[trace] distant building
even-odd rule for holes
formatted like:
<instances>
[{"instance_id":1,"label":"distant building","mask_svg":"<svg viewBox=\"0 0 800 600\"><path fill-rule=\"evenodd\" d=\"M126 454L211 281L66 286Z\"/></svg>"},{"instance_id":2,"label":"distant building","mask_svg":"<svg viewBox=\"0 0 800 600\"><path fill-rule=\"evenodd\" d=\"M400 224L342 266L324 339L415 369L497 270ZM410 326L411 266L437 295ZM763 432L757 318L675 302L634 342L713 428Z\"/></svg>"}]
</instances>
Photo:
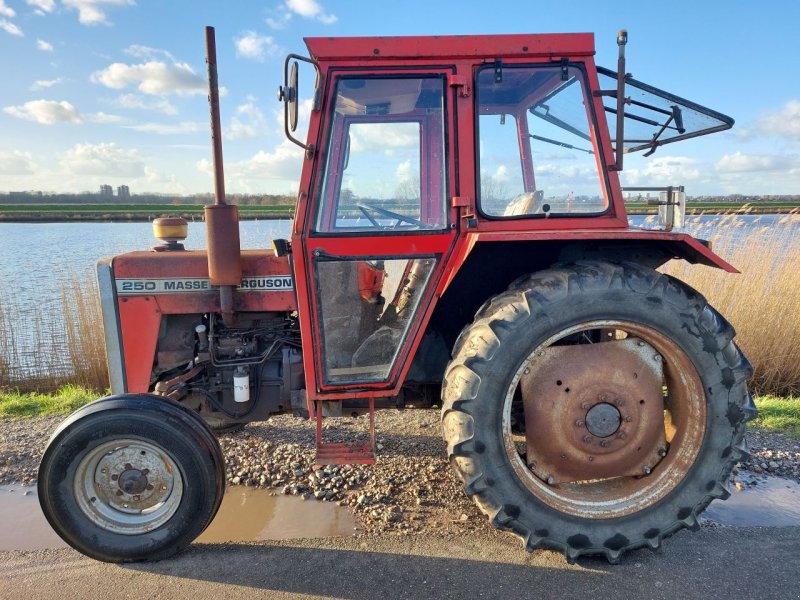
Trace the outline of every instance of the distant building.
<instances>
[{"instance_id":1,"label":"distant building","mask_svg":"<svg viewBox=\"0 0 800 600\"><path fill-rule=\"evenodd\" d=\"M112 186L105 184L100 186L100 196L105 198L109 198L113 197L113 190Z\"/></svg>"},{"instance_id":2,"label":"distant building","mask_svg":"<svg viewBox=\"0 0 800 600\"><path fill-rule=\"evenodd\" d=\"M119 200L130 199L130 191L128 185L122 185L117 187L117 195Z\"/></svg>"}]
</instances>

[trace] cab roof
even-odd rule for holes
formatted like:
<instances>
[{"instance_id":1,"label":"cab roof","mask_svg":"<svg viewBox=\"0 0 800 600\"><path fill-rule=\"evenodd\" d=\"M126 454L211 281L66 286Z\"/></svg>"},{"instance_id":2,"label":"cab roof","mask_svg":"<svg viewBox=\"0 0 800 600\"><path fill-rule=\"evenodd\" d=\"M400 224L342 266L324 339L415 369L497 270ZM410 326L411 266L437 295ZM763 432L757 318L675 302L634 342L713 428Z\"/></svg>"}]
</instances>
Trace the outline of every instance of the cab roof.
<instances>
[{"instance_id":1,"label":"cab roof","mask_svg":"<svg viewBox=\"0 0 800 600\"><path fill-rule=\"evenodd\" d=\"M553 56L561 57L590 56L595 52L594 33L569 33L565 34L460 35L455 36L325 37L310 37L304 38L312 58L319 61L350 60L362 60L377 61L403 59L416 60L433 59L486 58L484 59Z\"/></svg>"}]
</instances>

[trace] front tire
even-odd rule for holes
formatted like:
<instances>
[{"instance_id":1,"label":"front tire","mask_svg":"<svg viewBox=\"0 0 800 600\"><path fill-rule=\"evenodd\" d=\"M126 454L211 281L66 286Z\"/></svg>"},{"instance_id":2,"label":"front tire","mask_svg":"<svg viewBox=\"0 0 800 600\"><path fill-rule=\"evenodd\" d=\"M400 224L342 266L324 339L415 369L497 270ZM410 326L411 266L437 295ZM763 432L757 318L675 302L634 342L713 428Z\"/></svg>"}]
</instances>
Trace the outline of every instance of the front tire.
<instances>
[{"instance_id":1,"label":"front tire","mask_svg":"<svg viewBox=\"0 0 800 600\"><path fill-rule=\"evenodd\" d=\"M745 422L755 416L755 407L745 385L752 368L733 342L734 330L697 292L673 278L632 263L583 262L526 276L486 303L458 339L442 385L442 426L451 464L467 492L495 526L518 534L527 549L549 548L563 551L570 562L584 554L602 554L615 563L624 551L646 546L657 549L663 539L682 528L697 529L697 515L714 499L729 496L724 484L734 464L746 455ZM657 400L663 395L665 421L659 433L669 450L656 443L661 461L635 475L625 470L614 475L550 478L535 471L539 458L572 459L581 453L566 447L573 432L556 431L544 442L528 439L527 455L514 438L512 407L520 408L519 382L528 371L536 374L535 360L551 348L603 341L606 335L656 350L664 362L663 385L657 385ZM563 392L552 405L555 409L572 401ZM589 426L579 419L563 427ZM539 447L545 457L529 455ZM636 447L626 450L636 460ZM587 433L583 440L601 440ZM577 470L587 473L585 464Z\"/></svg>"},{"instance_id":2,"label":"front tire","mask_svg":"<svg viewBox=\"0 0 800 600\"><path fill-rule=\"evenodd\" d=\"M45 517L58 535L79 552L104 562L126 562L164 559L187 547L209 524L218 510L224 492L224 460L217 440L199 416L183 407L165 399L142 394L114 396L98 400L74 412L56 431L51 438L39 468L38 495Z\"/></svg>"}]
</instances>

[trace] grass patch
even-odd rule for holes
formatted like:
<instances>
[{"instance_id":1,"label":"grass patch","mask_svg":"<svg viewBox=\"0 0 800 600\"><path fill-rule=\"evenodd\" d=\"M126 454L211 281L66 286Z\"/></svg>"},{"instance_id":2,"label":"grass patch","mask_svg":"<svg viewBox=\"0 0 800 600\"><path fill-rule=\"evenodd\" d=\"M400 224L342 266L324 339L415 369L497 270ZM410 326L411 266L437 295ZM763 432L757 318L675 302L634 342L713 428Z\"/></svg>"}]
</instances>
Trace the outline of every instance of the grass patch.
<instances>
[{"instance_id":1,"label":"grass patch","mask_svg":"<svg viewBox=\"0 0 800 600\"><path fill-rule=\"evenodd\" d=\"M0 392L0 417L29 417L43 415L70 413L82 406L98 398L97 393L82 387L74 385L66 385L53 393L40 393Z\"/></svg>"},{"instance_id":2,"label":"grass patch","mask_svg":"<svg viewBox=\"0 0 800 600\"><path fill-rule=\"evenodd\" d=\"M761 396L754 399L759 411L759 417L750 425L770 431L783 433L800 440L800 397Z\"/></svg>"}]
</instances>

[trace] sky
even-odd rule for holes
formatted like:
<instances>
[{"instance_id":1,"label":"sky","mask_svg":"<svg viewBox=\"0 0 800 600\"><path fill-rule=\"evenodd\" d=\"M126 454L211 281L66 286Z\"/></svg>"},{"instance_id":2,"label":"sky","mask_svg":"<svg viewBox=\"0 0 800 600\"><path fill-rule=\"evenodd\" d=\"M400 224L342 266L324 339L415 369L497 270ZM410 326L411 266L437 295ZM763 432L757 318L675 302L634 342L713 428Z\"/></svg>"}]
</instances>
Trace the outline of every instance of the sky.
<instances>
[{"instance_id":1,"label":"sky","mask_svg":"<svg viewBox=\"0 0 800 600\"><path fill-rule=\"evenodd\" d=\"M282 109L274 94L282 78L283 57L290 52L305 54L303 36L403 35L594 32L598 64L616 69L616 30L628 28L627 70L638 79L734 117L733 130L664 147L648 158L627 156L623 183L630 185L686 185L688 195L759 194L800 194L800 35L800 3L790 0L707 2L676 0L672 2L494 1L490 3L406 0L402 3L312 0L204 2L197 0L0 0L0 192L31 190L67 192L96 191L101 184L128 185L133 193L193 194L213 191L205 68L204 25L216 27L227 191L236 193L295 194L303 155L283 136Z\"/></svg>"}]
</instances>

